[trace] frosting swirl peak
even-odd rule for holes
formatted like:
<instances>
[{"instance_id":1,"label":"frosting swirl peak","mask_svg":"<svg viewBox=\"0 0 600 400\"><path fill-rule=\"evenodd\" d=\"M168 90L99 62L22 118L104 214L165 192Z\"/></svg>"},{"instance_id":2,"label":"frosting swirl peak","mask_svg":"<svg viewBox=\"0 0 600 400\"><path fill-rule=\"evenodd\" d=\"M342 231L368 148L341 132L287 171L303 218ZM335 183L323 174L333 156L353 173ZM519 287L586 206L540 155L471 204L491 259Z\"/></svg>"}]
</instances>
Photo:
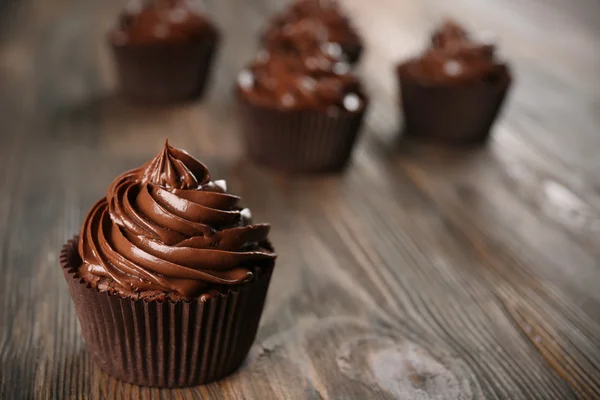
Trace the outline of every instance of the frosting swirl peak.
<instances>
[{"instance_id":1,"label":"frosting swirl peak","mask_svg":"<svg viewBox=\"0 0 600 400\"><path fill-rule=\"evenodd\" d=\"M198 189L201 185L210 181L210 176L207 168L200 162L191 157L186 153L178 149L170 147L167 140L163 149L148 165L144 171L143 180L152 184L162 186L168 189L178 189L193 190Z\"/></svg>"},{"instance_id":2,"label":"frosting swirl peak","mask_svg":"<svg viewBox=\"0 0 600 400\"><path fill-rule=\"evenodd\" d=\"M226 193L223 183L210 181L208 169L184 151L171 147L167 141L161 152L147 164L118 176L110 186L106 197L96 203L85 219L79 242L79 252L83 262L78 272L84 280L100 288L133 297L152 298L188 299L224 290L228 287L249 281L262 266L271 265L276 256L266 238L270 228L268 224L251 224L249 211L238 206L239 197Z\"/></svg>"}]
</instances>

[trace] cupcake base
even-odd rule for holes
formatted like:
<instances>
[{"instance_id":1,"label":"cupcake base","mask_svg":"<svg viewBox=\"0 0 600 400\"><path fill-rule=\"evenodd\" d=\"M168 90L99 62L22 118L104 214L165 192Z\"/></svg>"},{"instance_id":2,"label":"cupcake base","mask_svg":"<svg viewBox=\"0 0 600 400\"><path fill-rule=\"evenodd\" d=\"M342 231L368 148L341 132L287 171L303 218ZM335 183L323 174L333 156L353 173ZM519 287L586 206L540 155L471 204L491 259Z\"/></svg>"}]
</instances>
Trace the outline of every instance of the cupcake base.
<instances>
[{"instance_id":1,"label":"cupcake base","mask_svg":"<svg viewBox=\"0 0 600 400\"><path fill-rule=\"evenodd\" d=\"M274 169L289 172L311 173L336 172L342 170L348 163L363 120L365 108L355 113L340 111L334 114L319 110L282 110L252 105L240 97L239 103L242 120L242 129L248 155L255 163Z\"/></svg>"},{"instance_id":2,"label":"cupcake base","mask_svg":"<svg viewBox=\"0 0 600 400\"><path fill-rule=\"evenodd\" d=\"M471 145L482 144L488 139L491 128L501 108L511 83L510 71L505 67L491 80L470 83L451 85L425 85L418 82L405 72L404 65L400 65L397 70L399 81L401 98L405 124L404 133L410 139L426 140L444 144Z\"/></svg>"},{"instance_id":3,"label":"cupcake base","mask_svg":"<svg viewBox=\"0 0 600 400\"><path fill-rule=\"evenodd\" d=\"M165 388L184 387L205 384L225 377L241 365L251 347L256 335L273 268L264 268L264 273L253 281L203 302L198 299L191 301L167 302L133 300L99 291L78 277L76 271L82 262L77 251L77 237L63 247L60 258L61 264L75 307L88 350L101 369L121 380L138 385Z\"/></svg>"},{"instance_id":4,"label":"cupcake base","mask_svg":"<svg viewBox=\"0 0 600 400\"><path fill-rule=\"evenodd\" d=\"M134 103L149 105L161 105L194 100L202 97L210 74L210 68L216 51L217 37L197 42L181 43L161 43L145 45L126 44L122 45L111 44L116 65L120 92L123 97Z\"/></svg>"}]
</instances>

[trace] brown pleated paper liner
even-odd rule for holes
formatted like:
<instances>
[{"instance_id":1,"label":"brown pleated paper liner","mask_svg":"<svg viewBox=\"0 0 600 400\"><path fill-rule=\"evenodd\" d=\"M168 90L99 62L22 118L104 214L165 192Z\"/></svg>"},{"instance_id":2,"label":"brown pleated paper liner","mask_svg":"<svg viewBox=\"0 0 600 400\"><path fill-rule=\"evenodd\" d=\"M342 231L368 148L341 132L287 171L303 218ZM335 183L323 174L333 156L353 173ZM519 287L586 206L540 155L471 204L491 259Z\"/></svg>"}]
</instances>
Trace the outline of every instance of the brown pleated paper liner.
<instances>
[{"instance_id":1,"label":"brown pleated paper liner","mask_svg":"<svg viewBox=\"0 0 600 400\"><path fill-rule=\"evenodd\" d=\"M362 109L356 112L340 111L334 114L321 110L282 110L254 105L237 96L242 119L242 129L247 151L251 159L257 163L278 170L292 172L334 172L342 170L348 163L361 126L366 108L366 104Z\"/></svg>"},{"instance_id":2,"label":"brown pleated paper liner","mask_svg":"<svg viewBox=\"0 0 600 400\"><path fill-rule=\"evenodd\" d=\"M161 43L144 45L111 43L117 71L120 93L128 100L138 104L157 105L163 105L188 101L202 97L209 79L211 67L216 51L218 43L218 34L201 40L182 43Z\"/></svg>"},{"instance_id":3,"label":"brown pleated paper liner","mask_svg":"<svg viewBox=\"0 0 600 400\"><path fill-rule=\"evenodd\" d=\"M398 65L397 72L405 124L405 135L410 138L425 140L448 144L466 145L484 143L490 135L490 130L502 106L511 83L511 75L507 66L503 67L499 74L492 79L477 82L451 85L425 85L418 82L405 72L405 64Z\"/></svg>"},{"instance_id":4,"label":"brown pleated paper liner","mask_svg":"<svg viewBox=\"0 0 600 400\"><path fill-rule=\"evenodd\" d=\"M263 274L253 281L223 295L205 301L195 300L190 302L180 301L176 303L140 300L136 301L99 291L91 287L75 274L82 261L77 252L77 236L63 247L60 258L61 265L73 300L87 347L95 362L105 371L121 380L138 385L167 388L201 385L225 377L241 365L255 339L273 268L266 268Z\"/></svg>"}]
</instances>

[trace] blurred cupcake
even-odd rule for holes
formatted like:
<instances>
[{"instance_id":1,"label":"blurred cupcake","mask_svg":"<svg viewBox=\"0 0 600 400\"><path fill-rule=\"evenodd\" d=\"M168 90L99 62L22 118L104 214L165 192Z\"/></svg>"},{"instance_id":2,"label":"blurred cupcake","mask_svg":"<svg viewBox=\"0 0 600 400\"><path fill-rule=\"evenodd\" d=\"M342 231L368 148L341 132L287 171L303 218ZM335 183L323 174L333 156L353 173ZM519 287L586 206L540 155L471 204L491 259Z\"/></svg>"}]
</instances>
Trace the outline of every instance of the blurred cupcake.
<instances>
[{"instance_id":1,"label":"blurred cupcake","mask_svg":"<svg viewBox=\"0 0 600 400\"><path fill-rule=\"evenodd\" d=\"M165 104L191 100L202 97L209 75L211 64L215 54L219 37L218 30L201 11L198 0L136 0L130 2L119 18L118 26L109 33L109 39L115 58L120 89L123 96L132 101L144 104Z\"/></svg>"},{"instance_id":2,"label":"blurred cupcake","mask_svg":"<svg viewBox=\"0 0 600 400\"><path fill-rule=\"evenodd\" d=\"M511 74L507 65L495 57L495 47L493 43L477 42L460 26L452 21L447 21L432 35L431 46L422 55L398 65L396 70L398 77L405 119L405 132L408 137L433 140L440 142L462 144L474 144L483 142L488 138L491 127L503 103L511 82Z\"/></svg>"},{"instance_id":3,"label":"blurred cupcake","mask_svg":"<svg viewBox=\"0 0 600 400\"><path fill-rule=\"evenodd\" d=\"M296 29L284 32L276 39L278 46L260 51L256 60L240 73L237 84L237 93L242 115L242 127L249 155L255 162L278 170L301 172L325 172L341 170L348 163L368 102L359 80L351 74L349 64L339 58L339 51L328 49L314 35L321 23L306 21L296 25Z\"/></svg>"},{"instance_id":4,"label":"blurred cupcake","mask_svg":"<svg viewBox=\"0 0 600 400\"><path fill-rule=\"evenodd\" d=\"M280 31L284 31L292 29L297 22L306 20L319 22L324 26L325 30L321 40L337 46L341 51L344 58L351 64L358 62L363 50L362 40L348 18L344 14L335 0L298 0L293 3L285 10L271 20L263 37L268 40L270 35L276 37L280 35Z\"/></svg>"},{"instance_id":5,"label":"blurred cupcake","mask_svg":"<svg viewBox=\"0 0 600 400\"><path fill-rule=\"evenodd\" d=\"M150 162L116 178L109 188L107 196L95 204L87 216L80 235L65 245L61 254L61 264L73 299L87 347L94 360L102 369L121 380L144 386L179 387L202 384L225 377L242 363L254 340L274 265L275 254L267 238L269 226L265 224L252 224L249 210L238 206L239 197L227 193L225 181L212 181L206 167L183 151L171 147L166 143L164 149Z\"/></svg>"}]
</instances>

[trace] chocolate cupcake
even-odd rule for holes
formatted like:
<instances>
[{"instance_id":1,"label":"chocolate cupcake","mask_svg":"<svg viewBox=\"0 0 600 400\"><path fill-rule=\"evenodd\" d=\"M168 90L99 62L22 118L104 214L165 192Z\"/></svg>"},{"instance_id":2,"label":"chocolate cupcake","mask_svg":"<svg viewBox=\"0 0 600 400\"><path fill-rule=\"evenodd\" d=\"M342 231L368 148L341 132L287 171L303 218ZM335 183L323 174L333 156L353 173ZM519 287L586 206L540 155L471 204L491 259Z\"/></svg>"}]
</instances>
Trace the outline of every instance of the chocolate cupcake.
<instances>
[{"instance_id":1,"label":"chocolate cupcake","mask_svg":"<svg viewBox=\"0 0 600 400\"><path fill-rule=\"evenodd\" d=\"M511 74L508 66L495 57L495 46L491 43L480 43L471 38L463 28L452 21L447 21L432 35L431 46L421 56L398 65L396 70L398 77L405 119L405 133L408 137L432 140L439 142L459 144L475 144L484 142L489 137L490 129L502 105L511 83Z\"/></svg>"},{"instance_id":2,"label":"chocolate cupcake","mask_svg":"<svg viewBox=\"0 0 600 400\"><path fill-rule=\"evenodd\" d=\"M109 188L107 196L95 204L87 216L80 235L66 244L61 253L61 263L75 306L85 341L94 361L105 371L121 380L144 386L179 387L202 384L225 377L242 363L254 341L276 257L267 238L269 224L252 224L249 210L238 206L239 197L227 193L224 181L211 181L207 168L185 152L166 145L151 162L116 178Z\"/></svg>"},{"instance_id":3,"label":"chocolate cupcake","mask_svg":"<svg viewBox=\"0 0 600 400\"><path fill-rule=\"evenodd\" d=\"M137 0L131 2L120 16L118 26L109 33L109 41L113 51L116 64L120 91L124 97L136 103L149 104L166 104L196 99L202 96L208 80L210 69L217 47L219 36L217 29L202 12L197 0Z\"/></svg>"},{"instance_id":4,"label":"chocolate cupcake","mask_svg":"<svg viewBox=\"0 0 600 400\"><path fill-rule=\"evenodd\" d=\"M358 79L350 73L350 65L338 58L338 52L328 50L315 38L312 26L319 23L304 21L304 29L295 29L292 34L281 32L282 37L277 39L280 44L272 53L265 49L260 52L255 61L240 73L237 84L237 93L242 115L242 127L248 153L255 162L276 169L292 172L331 172L341 170L348 162L367 107L367 98Z\"/></svg>"},{"instance_id":5,"label":"chocolate cupcake","mask_svg":"<svg viewBox=\"0 0 600 400\"><path fill-rule=\"evenodd\" d=\"M348 17L346 17L336 1L332 0L300 0L295 2L280 14L274 17L268 25L267 29L263 35L263 40L269 40L269 36L272 34L276 37L281 35L281 31L289 31L293 29L296 24L302 21L310 21L317 22L325 28L321 38L324 46L336 46L340 49L343 56L351 65L359 61L363 48L362 41L356 30L352 25Z\"/></svg>"}]
</instances>

